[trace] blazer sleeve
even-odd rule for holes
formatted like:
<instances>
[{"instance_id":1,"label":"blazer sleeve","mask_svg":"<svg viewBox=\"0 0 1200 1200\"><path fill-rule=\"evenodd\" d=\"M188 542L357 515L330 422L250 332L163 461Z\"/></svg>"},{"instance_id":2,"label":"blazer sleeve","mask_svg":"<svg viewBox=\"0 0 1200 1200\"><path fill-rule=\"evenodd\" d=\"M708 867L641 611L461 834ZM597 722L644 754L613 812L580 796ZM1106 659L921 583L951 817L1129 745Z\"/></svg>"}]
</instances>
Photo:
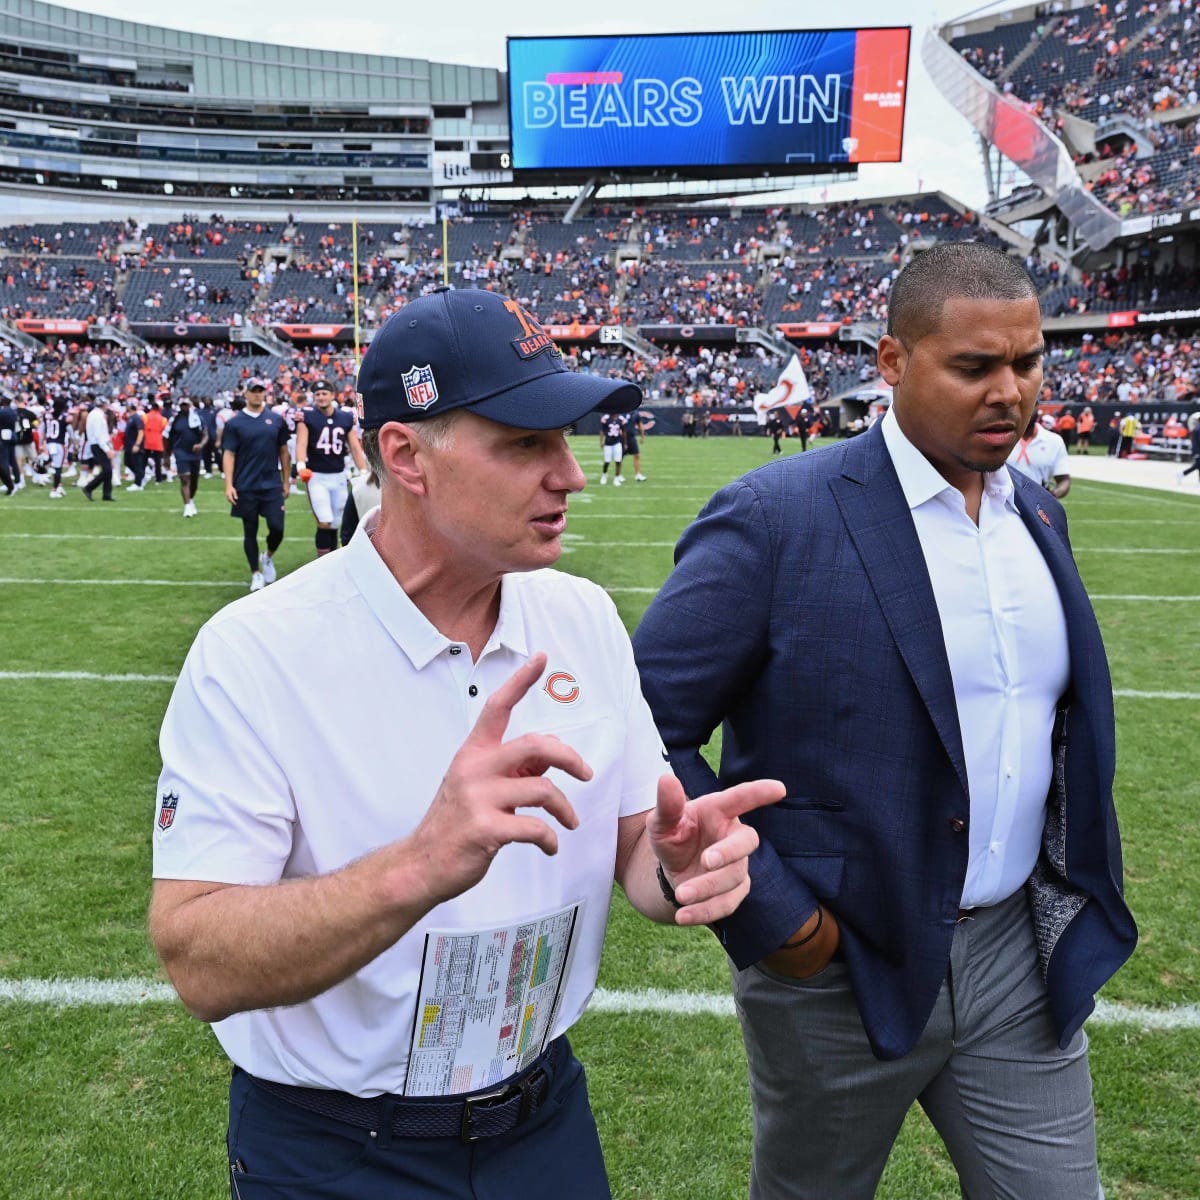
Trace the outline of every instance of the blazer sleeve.
<instances>
[{"instance_id":1,"label":"blazer sleeve","mask_svg":"<svg viewBox=\"0 0 1200 1200\"><path fill-rule=\"evenodd\" d=\"M675 568L642 619L633 641L643 689L674 770L691 798L740 780L719 780L700 752L737 698L753 688L770 649L774 556L769 520L760 496L743 480L719 490L684 534L676 549ZM783 865L770 841L763 839L750 860L751 891L736 913L713 929L739 969L757 961L792 936L817 908L816 896Z\"/></svg>"}]
</instances>

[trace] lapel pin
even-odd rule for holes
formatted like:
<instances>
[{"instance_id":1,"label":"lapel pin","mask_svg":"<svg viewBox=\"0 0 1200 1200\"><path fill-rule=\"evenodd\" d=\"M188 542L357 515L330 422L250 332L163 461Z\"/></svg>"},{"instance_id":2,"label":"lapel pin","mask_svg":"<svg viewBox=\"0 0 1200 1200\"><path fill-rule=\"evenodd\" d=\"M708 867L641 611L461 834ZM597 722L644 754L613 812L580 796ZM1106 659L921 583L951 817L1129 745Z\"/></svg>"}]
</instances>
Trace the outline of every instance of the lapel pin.
<instances>
[{"instance_id":1,"label":"lapel pin","mask_svg":"<svg viewBox=\"0 0 1200 1200\"><path fill-rule=\"evenodd\" d=\"M1037 509L1037 514L1044 524L1049 527L1053 527L1050 519L1043 509L1039 506Z\"/></svg>"}]
</instances>

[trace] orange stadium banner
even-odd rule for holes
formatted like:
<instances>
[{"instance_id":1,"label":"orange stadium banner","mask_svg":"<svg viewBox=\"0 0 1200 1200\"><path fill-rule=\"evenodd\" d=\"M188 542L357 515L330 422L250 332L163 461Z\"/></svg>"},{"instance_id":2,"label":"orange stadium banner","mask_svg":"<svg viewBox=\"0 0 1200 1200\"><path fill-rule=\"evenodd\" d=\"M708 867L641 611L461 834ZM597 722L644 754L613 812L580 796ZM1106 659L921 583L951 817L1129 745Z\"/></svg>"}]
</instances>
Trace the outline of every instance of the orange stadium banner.
<instances>
[{"instance_id":1,"label":"orange stadium banner","mask_svg":"<svg viewBox=\"0 0 1200 1200\"><path fill-rule=\"evenodd\" d=\"M54 319L41 320L27 319L20 319L14 322L17 328L23 332L31 334L63 334L86 335L88 328L88 323L82 320Z\"/></svg>"},{"instance_id":2,"label":"orange stadium banner","mask_svg":"<svg viewBox=\"0 0 1200 1200\"><path fill-rule=\"evenodd\" d=\"M272 328L285 334L293 340L329 340L351 330L351 326L346 324L321 324L317 325L287 324L277 324Z\"/></svg>"},{"instance_id":3,"label":"orange stadium banner","mask_svg":"<svg viewBox=\"0 0 1200 1200\"><path fill-rule=\"evenodd\" d=\"M586 324L573 323L569 325L543 325L543 328L550 337L556 340L582 340L596 337L601 327L597 324Z\"/></svg>"},{"instance_id":4,"label":"orange stadium banner","mask_svg":"<svg viewBox=\"0 0 1200 1200\"><path fill-rule=\"evenodd\" d=\"M787 322L778 324L776 328L787 338L796 338L819 337L823 338L836 337L841 327L841 322Z\"/></svg>"}]
</instances>

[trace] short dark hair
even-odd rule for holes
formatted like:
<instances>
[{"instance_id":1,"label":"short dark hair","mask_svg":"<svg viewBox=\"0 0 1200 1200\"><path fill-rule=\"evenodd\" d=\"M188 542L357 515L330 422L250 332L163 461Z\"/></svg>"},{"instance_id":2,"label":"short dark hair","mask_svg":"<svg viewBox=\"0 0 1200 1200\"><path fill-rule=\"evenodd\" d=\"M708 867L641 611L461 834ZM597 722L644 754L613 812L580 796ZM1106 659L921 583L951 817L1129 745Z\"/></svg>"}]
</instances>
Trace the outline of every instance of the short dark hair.
<instances>
[{"instance_id":1,"label":"short dark hair","mask_svg":"<svg viewBox=\"0 0 1200 1200\"><path fill-rule=\"evenodd\" d=\"M1037 289L1029 275L1019 263L1001 250L983 242L964 241L938 244L918 254L899 274L889 290L887 332L909 349L938 327L946 300L953 298L1018 301L1038 297Z\"/></svg>"}]
</instances>

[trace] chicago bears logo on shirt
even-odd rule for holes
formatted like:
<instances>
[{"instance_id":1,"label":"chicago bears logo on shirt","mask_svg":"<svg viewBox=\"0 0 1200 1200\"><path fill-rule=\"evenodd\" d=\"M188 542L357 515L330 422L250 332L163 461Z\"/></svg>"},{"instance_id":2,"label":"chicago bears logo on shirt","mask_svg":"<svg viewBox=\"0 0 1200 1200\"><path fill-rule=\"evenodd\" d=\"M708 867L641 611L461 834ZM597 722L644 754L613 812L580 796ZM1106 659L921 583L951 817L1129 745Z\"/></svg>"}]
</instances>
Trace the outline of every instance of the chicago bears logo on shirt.
<instances>
[{"instance_id":1,"label":"chicago bears logo on shirt","mask_svg":"<svg viewBox=\"0 0 1200 1200\"><path fill-rule=\"evenodd\" d=\"M547 679L543 689L552 699L561 704L571 704L578 700L581 692L578 682L570 673L563 671L558 671L551 674Z\"/></svg>"},{"instance_id":2,"label":"chicago bears logo on shirt","mask_svg":"<svg viewBox=\"0 0 1200 1200\"><path fill-rule=\"evenodd\" d=\"M176 792L170 791L162 795L157 821L158 828L164 832L172 826L178 805L179 797Z\"/></svg>"},{"instance_id":3,"label":"chicago bears logo on shirt","mask_svg":"<svg viewBox=\"0 0 1200 1200\"><path fill-rule=\"evenodd\" d=\"M439 393L430 364L422 366L414 366L412 370L401 374L409 406L418 410L425 410L434 404L439 398Z\"/></svg>"}]
</instances>

